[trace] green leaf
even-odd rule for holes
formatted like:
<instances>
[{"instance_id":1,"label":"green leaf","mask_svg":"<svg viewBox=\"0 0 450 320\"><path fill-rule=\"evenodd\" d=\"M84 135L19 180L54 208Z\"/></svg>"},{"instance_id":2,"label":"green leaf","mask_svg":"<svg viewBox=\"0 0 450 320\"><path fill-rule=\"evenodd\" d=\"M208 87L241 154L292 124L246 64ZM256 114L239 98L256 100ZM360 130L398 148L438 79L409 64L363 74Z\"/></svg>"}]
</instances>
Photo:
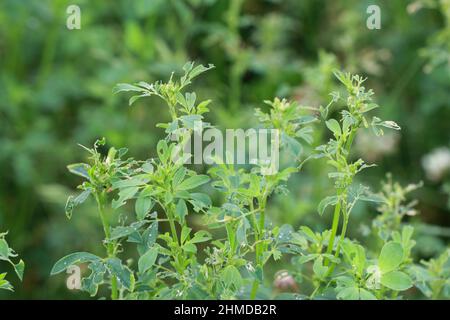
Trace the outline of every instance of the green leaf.
<instances>
[{"instance_id":1,"label":"green leaf","mask_svg":"<svg viewBox=\"0 0 450 320\"><path fill-rule=\"evenodd\" d=\"M129 106L131 106L134 102L143 97L146 97L151 95L151 93L147 92L144 93L139 95L135 95L130 98L129 101Z\"/></svg>"},{"instance_id":2,"label":"green leaf","mask_svg":"<svg viewBox=\"0 0 450 320\"><path fill-rule=\"evenodd\" d=\"M399 271L391 271L381 276L381 284L389 288L390 289L398 291L403 291L408 289L412 287L413 284L411 279L406 273Z\"/></svg>"},{"instance_id":3,"label":"green leaf","mask_svg":"<svg viewBox=\"0 0 450 320\"><path fill-rule=\"evenodd\" d=\"M190 72L192 69L194 65L194 62L190 61L186 62L182 69L184 70L186 74Z\"/></svg>"},{"instance_id":4,"label":"green leaf","mask_svg":"<svg viewBox=\"0 0 450 320\"><path fill-rule=\"evenodd\" d=\"M185 107L185 108L189 109L185 98L181 92L177 92L176 95L177 101L180 105Z\"/></svg>"},{"instance_id":5,"label":"green leaf","mask_svg":"<svg viewBox=\"0 0 450 320\"><path fill-rule=\"evenodd\" d=\"M197 112L198 114L202 114L209 111L208 107L207 106L213 101L211 100L206 100L201 102L200 102L197 107Z\"/></svg>"},{"instance_id":6,"label":"green leaf","mask_svg":"<svg viewBox=\"0 0 450 320\"><path fill-rule=\"evenodd\" d=\"M377 117L373 117L372 120L371 125L376 135L381 136L379 135L383 135L383 131L380 127L379 129L380 126L396 130L400 130L401 129L399 125L393 121L383 121L379 118Z\"/></svg>"},{"instance_id":7,"label":"green leaf","mask_svg":"<svg viewBox=\"0 0 450 320\"><path fill-rule=\"evenodd\" d=\"M276 237L278 243L288 243L290 242L292 238L294 233L293 228L291 225L287 224L283 224L279 229L278 233L277 238Z\"/></svg>"},{"instance_id":8,"label":"green leaf","mask_svg":"<svg viewBox=\"0 0 450 320\"><path fill-rule=\"evenodd\" d=\"M150 249L155 243L158 236L158 223L159 222L155 221L143 232L142 236L138 233L131 234L128 240L130 242L134 242L138 243L138 251L140 255L142 255Z\"/></svg>"},{"instance_id":9,"label":"green leaf","mask_svg":"<svg viewBox=\"0 0 450 320\"><path fill-rule=\"evenodd\" d=\"M314 261L313 268L314 273L319 279L323 279L325 276L328 270L328 267L323 265L323 258L324 257L320 256Z\"/></svg>"},{"instance_id":10,"label":"green leaf","mask_svg":"<svg viewBox=\"0 0 450 320\"><path fill-rule=\"evenodd\" d=\"M231 265L229 265L223 270L221 275L221 279L226 286L229 287L234 286L235 289L240 289L243 283L242 278L238 270L235 266Z\"/></svg>"},{"instance_id":11,"label":"green leaf","mask_svg":"<svg viewBox=\"0 0 450 320\"><path fill-rule=\"evenodd\" d=\"M192 79L197 76L204 72L213 68L214 68L214 66L213 64L209 64L208 66L199 65L195 67L192 71L189 72L189 79Z\"/></svg>"},{"instance_id":12,"label":"green leaf","mask_svg":"<svg viewBox=\"0 0 450 320\"><path fill-rule=\"evenodd\" d=\"M176 198L179 198L187 200L191 199L189 198L191 197L189 192L185 190L179 190L181 191L176 191L174 195L172 195Z\"/></svg>"},{"instance_id":13,"label":"green leaf","mask_svg":"<svg viewBox=\"0 0 450 320\"><path fill-rule=\"evenodd\" d=\"M197 175L188 178L182 182L182 183L177 186L177 190L188 190L193 189L208 182L211 179L206 175Z\"/></svg>"},{"instance_id":14,"label":"green leaf","mask_svg":"<svg viewBox=\"0 0 450 320\"><path fill-rule=\"evenodd\" d=\"M126 83L118 83L113 89L113 93L115 94L121 92L133 91L136 92L147 92L147 90L138 86Z\"/></svg>"},{"instance_id":15,"label":"green leaf","mask_svg":"<svg viewBox=\"0 0 450 320\"><path fill-rule=\"evenodd\" d=\"M72 214L75 207L81 204L86 201L86 200L89 196L91 194L91 190L85 190L76 197L70 196L68 198L65 207L65 212L68 219L71 219Z\"/></svg>"},{"instance_id":16,"label":"green leaf","mask_svg":"<svg viewBox=\"0 0 450 320\"><path fill-rule=\"evenodd\" d=\"M68 171L74 174L85 178L89 180L90 178L88 171L90 168L91 167L87 164L83 163L74 163L76 164L71 164L67 166Z\"/></svg>"},{"instance_id":17,"label":"green leaf","mask_svg":"<svg viewBox=\"0 0 450 320\"><path fill-rule=\"evenodd\" d=\"M303 148L300 142L295 139L284 133L282 133L281 138L282 144L285 144L290 152L297 158L300 156L303 150Z\"/></svg>"},{"instance_id":18,"label":"green leaf","mask_svg":"<svg viewBox=\"0 0 450 320\"><path fill-rule=\"evenodd\" d=\"M400 126L396 123L393 121L384 121L379 124L379 125L392 129L397 130L401 130Z\"/></svg>"},{"instance_id":19,"label":"green leaf","mask_svg":"<svg viewBox=\"0 0 450 320\"><path fill-rule=\"evenodd\" d=\"M342 126L342 132L347 133L352 125L354 124L354 118L349 115L345 115L347 116L344 116Z\"/></svg>"},{"instance_id":20,"label":"green leaf","mask_svg":"<svg viewBox=\"0 0 450 320\"><path fill-rule=\"evenodd\" d=\"M210 207L212 203L210 198L207 194L201 193L191 193L190 196L191 200L188 201L194 206L194 210L197 212L201 209L205 208Z\"/></svg>"},{"instance_id":21,"label":"green leaf","mask_svg":"<svg viewBox=\"0 0 450 320\"><path fill-rule=\"evenodd\" d=\"M336 196L329 196L321 200L321 201L318 206L318 211L320 216L322 216L326 208L331 205L336 205L338 201L339 198Z\"/></svg>"},{"instance_id":22,"label":"green leaf","mask_svg":"<svg viewBox=\"0 0 450 320\"><path fill-rule=\"evenodd\" d=\"M5 239L0 239L0 258L8 259L9 257L9 248L8 244Z\"/></svg>"},{"instance_id":23,"label":"green leaf","mask_svg":"<svg viewBox=\"0 0 450 320\"><path fill-rule=\"evenodd\" d=\"M108 240L110 241L126 237L139 230L146 222L144 221L139 221L127 226L117 226L119 227L112 228L110 237Z\"/></svg>"},{"instance_id":24,"label":"green leaf","mask_svg":"<svg viewBox=\"0 0 450 320\"><path fill-rule=\"evenodd\" d=\"M185 201L182 199L180 199L177 204L176 209L177 216L179 217L181 222L184 222L185 217L188 213L188 210Z\"/></svg>"},{"instance_id":25,"label":"green leaf","mask_svg":"<svg viewBox=\"0 0 450 320\"><path fill-rule=\"evenodd\" d=\"M389 242L384 245L382 249L378 260L378 264L380 269L382 273L387 273L395 269L399 266L403 259L403 251L402 247L399 243L395 242Z\"/></svg>"},{"instance_id":26,"label":"green leaf","mask_svg":"<svg viewBox=\"0 0 450 320\"><path fill-rule=\"evenodd\" d=\"M366 256L365 252L364 247L360 245L356 245L356 249L354 258L353 259L353 263L355 267L356 267L360 275L362 275L364 271L366 263Z\"/></svg>"},{"instance_id":27,"label":"green leaf","mask_svg":"<svg viewBox=\"0 0 450 320\"><path fill-rule=\"evenodd\" d=\"M22 282L23 279L23 275L25 267L25 264L23 260L22 259L16 264L14 264L14 269L17 275Z\"/></svg>"},{"instance_id":28,"label":"green leaf","mask_svg":"<svg viewBox=\"0 0 450 320\"><path fill-rule=\"evenodd\" d=\"M166 141L164 140L160 140L157 144L157 150L158 156L161 161L163 163L167 161L169 157L168 146Z\"/></svg>"},{"instance_id":29,"label":"green leaf","mask_svg":"<svg viewBox=\"0 0 450 320\"><path fill-rule=\"evenodd\" d=\"M156 260L158 253L158 247L154 246L155 247L150 248L146 253L139 258L138 265L138 269L141 274L145 273L148 270L153 266Z\"/></svg>"},{"instance_id":30,"label":"green leaf","mask_svg":"<svg viewBox=\"0 0 450 320\"><path fill-rule=\"evenodd\" d=\"M359 290L360 299L363 300L377 300L377 298L369 291L365 289L361 288Z\"/></svg>"},{"instance_id":31,"label":"green leaf","mask_svg":"<svg viewBox=\"0 0 450 320\"><path fill-rule=\"evenodd\" d=\"M346 287L338 292L337 297L336 295L337 299L346 300L359 300L360 295L359 294L359 288L355 287Z\"/></svg>"},{"instance_id":32,"label":"green leaf","mask_svg":"<svg viewBox=\"0 0 450 320\"><path fill-rule=\"evenodd\" d=\"M254 279L261 283L264 281L264 276L262 267L259 265L257 265L253 274L252 275Z\"/></svg>"},{"instance_id":33,"label":"green leaf","mask_svg":"<svg viewBox=\"0 0 450 320\"><path fill-rule=\"evenodd\" d=\"M194 236L190 241L189 239L189 243L199 243L207 241L211 239L211 234L204 230L202 230L197 232L196 232Z\"/></svg>"},{"instance_id":34,"label":"green leaf","mask_svg":"<svg viewBox=\"0 0 450 320\"><path fill-rule=\"evenodd\" d=\"M193 114L191 115L187 115L181 116L180 115L179 120L181 120L182 126L187 129L196 130L196 122L201 122L203 118L201 115ZM186 160L190 158L189 157L188 155L184 155L184 157L186 157L188 158L184 158ZM181 162L177 161L176 163L183 163ZM182 159L184 159L183 158L179 158Z\"/></svg>"},{"instance_id":35,"label":"green leaf","mask_svg":"<svg viewBox=\"0 0 450 320\"><path fill-rule=\"evenodd\" d=\"M297 259L297 263L301 265L302 264L306 263L315 259L320 255L318 254L310 254L301 256Z\"/></svg>"},{"instance_id":36,"label":"green leaf","mask_svg":"<svg viewBox=\"0 0 450 320\"><path fill-rule=\"evenodd\" d=\"M140 174L128 179L118 180L113 182L112 184L112 188L115 189L124 189L130 187L134 187L141 186L148 182L149 180L148 176L145 174Z\"/></svg>"},{"instance_id":37,"label":"green leaf","mask_svg":"<svg viewBox=\"0 0 450 320\"><path fill-rule=\"evenodd\" d=\"M142 170L146 173L152 174L154 170L153 166L151 162L148 161L144 163L141 168L142 168Z\"/></svg>"},{"instance_id":38,"label":"green leaf","mask_svg":"<svg viewBox=\"0 0 450 320\"><path fill-rule=\"evenodd\" d=\"M116 201L116 199L113 199L112 204L112 208L115 209L116 209L125 204L127 200L128 200L134 196L138 191L138 187L126 187L128 188L121 189L119 192L119 197Z\"/></svg>"},{"instance_id":39,"label":"green leaf","mask_svg":"<svg viewBox=\"0 0 450 320\"><path fill-rule=\"evenodd\" d=\"M333 133L336 138L337 138L342 134L340 125L338 121L334 119L329 119L331 120L326 121L326 125Z\"/></svg>"},{"instance_id":40,"label":"green leaf","mask_svg":"<svg viewBox=\"0 0 450 320\"><path fill-rule=\"evenodd\" d=\"M175 173L173 177L172 183L172 187L175 189L176 189L178 185L182 182L186 174L186 170L187 171L185 167L180 167Z\"/></svg>"},{"instance_id":41,"label":"green leaf","mask_svg":"<svg viewBox=\"0 0 450 320\"><path fill-rule=\"evenodd\" d=\"M158 222L156 221L153 223L152 223L148 230L148 234L146 238L146 245L149 247L151 247L156 241L158 234ZM144 238L145 240L145 237Z\"/></svg>"},{"instance_id":42,"label":"green leaf","mask_svg":"<svg viewBox=\"0 0 450 320\"><path fill-rule=\"evenodd\" d=\"M194 253L194 255L197 251L197 249L195 245L196 244L191 243L187 243L183 245L182 248L185 252L192 253Z\"/></svg>"},{"instance_id":43,"label":"green leaf","mask_svg":"<svg viewBox=\"0 0 450 320\"><path fill-rule=\"evenodd\" d=\"M349 300L377 300L375 296L372 293L365 289L352 286L353 287L347 287L339 291L338 295L337 293L337 297L338 299Z\"/></svg>"},{"instance_id":44,"label":"green leaf","mask_svg":"<svg viewBox=\"0 0 450 320\"><path fill-rule=\"evenodd\" d=\"M350 91L353 87L351 75L350 73L335 69L334 71L333 69L333 73L338 80L345 85L346 89Z\"/></svg>"},{"instance_id":45,"label":"green leaf","mask_svg":"<svg viewBox=\"0 0 450 320\"><path fill-rule=\"evenodd\" d=\"M88 268L91 270L91 274L87 277L82 279L82 284L81 289L89 293L91 297L96 295L98 290L99 285L103 283L104 279L104 275L106 272L106 266L100 261L96 262L94 262L89 264Z\"/></svg>"},{"instance_id":46,"label":"green leaf","mask_svg":"<svg viewBox=\"0 0 450 320\"><path fill-rule=\"evenodd\" d=\"M138 220L143 220L147 214L152 208L154 204L155 203L151 200L153 199L149 197L140 196L137 200L135 204L135 208L136 214Z\"/></svg>"},{"instance_id":47,"label":"green leaf","mask_svg":"<svg viewBox=\"0 0 450 320\"><path fill-rule=\"evenodd\" d=\"M304 127L302 128L296 132L296 136L303 139L304 140L309 144L312 144L313 142L313 137L312 135L313 131L312 127Z\"/></svg>"},{"instance_id":48,"label":"green leaf","mask_svg":"<svg viewBox=\"0 0 450 320\"><path fill-rule=\"evenodd\" d=\"M70 266L78 263L91 262L99 261L102 259L101 258L97 256L87 252L78 252L67 255L56 262L51 271L51 275L54 275L59 273L65 270Z\"/></svg>"},{"instance_id":49,"label":"green leaf","mask_svg":"<svg viewBox=\"0 0 450 320\"><path fill-rule=\"evenodd\" d=\"M134 276L130 269L122 264L121 260L117 258L108 258L106 261L106 266L111 276L115 276L120 284L131 292L134 290L134 286L135 282Z\"/></svg>"},{"instance_id":50,"label":"green leaf","mask_svg":"<svg viewBox=\"0 0 450 320\"><path fill-rule=\"evenodd\" d=\"M182 227L181 236L181 244L184 244L190 233L190 232L192 229L186 226L184 226Z\"/></svg>"},{"instance_id":51,"label":"green leaf","mask_svg":"<svg viewBox=\"0 0 450 320\"><path fill-rule=\"evenodd\" d=\"M247 244L247 231L250 227L250 225L246 218L245 217L241 219L240 219L236 232L236 240L241 244Z\"/></svg>"},{"instance_id":52,"label":"green leaf","mask_svg":"<svg viewBox=\"0 0 450 320\"><path fill-rule=\"evenodd\" d=\"M300 229L305 236L309 238L309 239L315 243L318 243L320 240L317 236L310 228L306 226L301 226Z\"/></svg>"},{"instance_id":53,"label":"green leaf","mask_svg":"<svg viewBox=\"0 0 450 320\"><path fill-rule=\"evenodd\" d=\"M188 110L192 110L193 106L194 108L195 102L197 97L195 92L190 93L188 92L185 94L186 100L187 105L186 106Z\"/></svg>"},{"instance_id":54,"label":"green leaf","mask_svg":"<svg viewBox=\"0 0 450 320\"><path fill-rule=\"evenodd\" d=\"M0 289L8 290L10 291L14 291L12 286L5 278L7 274L8 273L1 273L0 276Z\"/></svg>"},{"instance_id":55,"label":"green leaf","mask_svg":"<svg viewBox=\"0 0 450 320\"><path fill-rule=\"evenodd\" d=\"M333 263L338 264L340 263L340 258L333 256L335 255L329 254L324 253L320 255L322 256L322 257L326 259L327 259Z\"/></svg>"}]
</instances>

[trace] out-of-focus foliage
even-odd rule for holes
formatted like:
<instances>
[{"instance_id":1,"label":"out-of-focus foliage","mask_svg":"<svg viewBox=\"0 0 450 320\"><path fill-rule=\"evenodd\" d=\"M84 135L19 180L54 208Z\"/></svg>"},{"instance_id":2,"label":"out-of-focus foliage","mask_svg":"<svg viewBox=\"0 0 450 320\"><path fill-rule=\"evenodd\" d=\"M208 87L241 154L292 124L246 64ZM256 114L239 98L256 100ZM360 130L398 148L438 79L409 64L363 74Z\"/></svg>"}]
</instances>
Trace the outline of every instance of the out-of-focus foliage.
<instances>
[{"instance_id":1,"label":"out-of-focus foliage","mask_svg":"<svg viewBox=\"0 0 450 320\"><path fill-rule=\"evenodd\" d=\"M161 111L163 102L139 100L134 104L147 104L146 108L128 108L126 98L111 94L114 84L144 80L151 83L182 67L187 60L215 64L216 70L194 84L199 98L212 98L214 105L207 120L226 128L255 126L257 121L252 109L259 106L264 112L269 108L261 102L276 96L296 100L302 106L327 106L330 92L340 90L331 72L336 68L369 75L367 87L375 88L380 118L395 119L402 128L402 132L387 132L380 140L366 132L356 138L354 156L380 164L357 177L376 188L389 170L402 185L423 180L424 186L413 193L420 215L404 217L416 226L413 256L418 259L436 259L422 266L423 294L443 297L438 280L429 278L442 264L450 235L449 196L449 158L434 149L450 148L450 136L449 0L375 1L381 9L381 30L366 29L366 7L374 1L274 0L191 0L77 1L81 9L81 30L66 29L67 7L73 2L66 0L2 0L0 8L0 230L9 230L8 241L28 264L23 285L9 279L14 285L16 293L0 292L0 298L75 298L81 296L68 290L61 278L48 278L53 262L71 250L81 249L95 253L101 240L94 202L89 200L67 224L64 212L65 201L76 180L66 173L66 164L85 161L76 144L90 145L104 135L108 144L128 147L131 155L143 159L154 152L156 143L162 135L155 128L155 123L168 121L168 115ZM273 198L267 205L275 224L313 225L324 230L329 224L315 214L317 205L334 187L321 173L327 169L322 163L312 163L288 182L293 196ZM374 217L373 211L362 205L355 207L352 218L357 221L348 232L351 237L363 236ZM313 139L327 141L330 132L317 130ZM268 263L267 270L273 275L277 270Z\"/></svg>"}]
</instances>

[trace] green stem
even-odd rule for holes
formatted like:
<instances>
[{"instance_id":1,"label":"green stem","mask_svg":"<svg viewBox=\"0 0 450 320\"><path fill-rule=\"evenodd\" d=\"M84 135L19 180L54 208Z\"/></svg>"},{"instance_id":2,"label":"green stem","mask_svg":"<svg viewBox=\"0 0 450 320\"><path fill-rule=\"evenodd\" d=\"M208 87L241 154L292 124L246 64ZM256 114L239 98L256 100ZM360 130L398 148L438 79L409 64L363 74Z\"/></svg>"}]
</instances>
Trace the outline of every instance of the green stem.
<instances>
[{"instance_id":1,"label":"green stem","mask_svg":"<svg viewBox=\"0 0 450 320\"><path fill-rule=\"evenodd\" d=\"M341 203L339 197L341 196L342 192L343 191L338 190L337 194L338 200L335 207L333 218L331 234L329 240L327 251L327 254L331 254L331 253L333 249L335 238L339 224L340 216ZM325 259L324 263L326 267L329 263L329 259Z\"/></svg>"},{"instance_id":2,"label":"green stem","mask_svg":"<svg viewBox=\"0 0 450 320\"><path fill-rule=\"evenodd\" d=\"M250 299L253 300L256 298L257 290L258 292L259 282L257 280L253 280L255 281L253 282L250 296Z\"/></svg>"},{"instance_id":3,"label":"green stem","mask_svg":"<svg viewBox=\"0 0 450 320\"><path fill-rule=\"evenodd\" d=\"M347 153L349 152L353 143L353 141L355 137L357 130L358 129L352 129L352 130L345 146Z\"/></svg>"},{"instance_id":4,"label":"green stem","mask_svg":"<svg viewBox=\"0 0 450 320\"><path fill-rule=\"evenodd\" d=\"M176 212L175 205L172 203L166 205L163 207L167 208L166 212L169 223L172 236L173 239L176 243L178 247L173 254L174 262L174 267L179 274L184 274L185 268L185 263L187 258L184 254L182 247L181 239L178 236L175 224L175 210ZM188 234L186 241L187 241L191 238Z\"/></svg>"},{"instance_id":5,"label":"green stem","mask_svg":"<svg viewBox=\"0 0 450 320\"><path fill-rule=\"evenodd\" d=\"M259 229L260 233L263 233L265 226L265 201L261 206L259 226Z\"/></svg>"},{"instance_id":6,"label":"green stem","mask_svg":"<svg viewBox=\"0 0 450 320\"><path fill-rule=\"evenodd\" d=\"M169 222L170 227L173 239L180 245L182 244L179 241L175 225L173 212L173 206L170 206L168 212L167 210L167 215Z\"/></svg>"},{"instance_id":7,"label":"green stem","mask_svg":"<svg viewBox=\"0 0 450 320\"><path fill-rule=\"evenodd\" d=\"M261 198L259 202L260 206L259 207L260 211L259 224L256 225L255 236L257 244L255 249L256 259L256 265L261 267L262 273L263 271L264 262L262 260L262 254L264 250L264 243L257 243L261 240L264 233L265 221L265 209L267 198L264 194ZM256 297L257 291L259 287L259 281L255 279L252 286L250 297L251 300L254 300Z\"/></svg>"},{"instance_id":8,"label":"green stem","mask_svg":"<svg viewBox=\"0 0 450 320\"><path fill-rule=\"evenodd\" d=\"M103 227L106 240L107 244L107 250L108 258L115 258L115 253L114 244L110 240L110 227L108 219L105 213L105 209L106 197L105 191L96 194L96 199L99 213ZM117 280L116 276L112 275L111 278L111 299L115 301L118 297L118 293Z\"/></svg>"},{"instance_id":9,"label":"green stem","mask_svg":"<svg viewBox=\"0 0 450 320\"><path fill-rule=\"evenodd\" d=\"M230 244L229 258L232 259L236 251L236 236L235 227L229 223L226 224L226 229L228 237L228 240Z\"/></svg>"},{"instance_id":10,"label":"green stem","mask_svg":"<svg viewBox=\"0 0 450 320\"><path fill-rule=\"evenodd\" d=\"M313 300L315 296L319 290L320 289L320 285L318 285L314 290L309 297L310 300Z\"/></svg>"},{"instance_id":11,"label":"green stem","mask_svg":"<svg viewBox=\"0 0 450 320\"><path fill-rule=\"evenodd\" d=\"M178 118L177 116L176 109L175 105L173 105L170 103L168 103L170 113L172 120L173 121L174 121Z\"/></svg>"},{"instance_id":12,"label":"green stem","mask_svg":"<svg viewBox=\"0 0 450 320\"><path fill-rule=\"evenodd\" d=\"M340 250L341 246L346 233L348 222L348 216L345 212L344 216L344 220L342 229L341 233L337 246L336 251L334 256L337 258L338 256L339 258ZM332 262L331 266L330 266L326 275L326 277L327 277L333 273L336 263Z\"/></svg>"},{"instance_id":13,"label":"green stem","mask_svg":"<svg viewBox=\"0 0 450 320\"><path fill-rule=\"evenodd\" d=\"M348 224L348 220L349 221L347 213L344 213L344 220L342 229L341 233L337 246L335 254L335 257L338 257L339 255L341 246L343 241L345 237L346 232ZM334 266L334 263L333 264Z\"/></svg>"},{"instance_id":14,"label":"green stem","mask_svg":"<svg viewBox=\"0 0 450 320\"><path fill-rule=\"evenodd\" d=\"M333 248L336 235L339 224L341 205L340 196L344 193L346 193L346 189L344 190L338 190L337 193L338 201L336 205L333 218L332 229L329 241L327 250L327 254L331 254ZM345 150L349 153L358 128L359 124L351 130L349 137L345 144ZM348 222L348 217L345 217L340 239L336 250L335 256L337 257L339 254L341 241L345 236L346 231ZM334 268L334 264L333 262L328 272L330 275ZM327 267L329 264L329 259L326 259L324 263ZM345 208L342 209L346 210Z\"/></svg>"}]
</instances>

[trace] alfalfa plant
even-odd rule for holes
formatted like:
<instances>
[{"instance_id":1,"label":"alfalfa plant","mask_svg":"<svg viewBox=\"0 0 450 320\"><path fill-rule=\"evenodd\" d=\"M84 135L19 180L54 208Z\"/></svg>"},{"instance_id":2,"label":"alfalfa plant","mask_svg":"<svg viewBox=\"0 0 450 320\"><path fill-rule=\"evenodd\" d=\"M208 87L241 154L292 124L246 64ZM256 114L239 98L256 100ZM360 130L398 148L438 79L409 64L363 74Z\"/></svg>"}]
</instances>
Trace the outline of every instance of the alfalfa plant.
<instances>
[{"instance_id":1,"label":"alfalfa plant","mask_svg":"<svg viewBox=\"0 0 450 320\"><path fill-rule=\"evenodd\" d=\"M309 114L311 109L279 98L267 102L270 108L268 113L256 109L256 116L263 127L281 130L281 150L295 155L292 162L278 171L267 170L268 163L255 163L250 170L216 159L216 164L205 174L198 174L184 164L190 154L180 152L195 130L195 123L203 120L211 100L198 101L195 93L186 91L194 78L213 67L186 63L182 77L176 78L173 73L168 82L118 84L115 91L137 93L129 99L130 105L140 98L154 96L165 101L171 120L156 126L164 129L167 136L156 144L157 157L143 161L123 159L127 149L110 148L106 155L101 154L98 147L105 144L104 139L97 141L92 149L83 147L90 155L88 163L70 165L68 170L86 180L79 186L81 193L68 199L66 213L71 216L73 208L92 196L97 203L99 218L103 226L105 255L99 256L85 252L73 253L59 260L51 271L55 275L78 263L87 263L91 273L82 279L82 289L95 296L100 285L109 287L112 299L222 299L265 297L265 266L272 259L276 264L283 255L291 255L300 277L310 280L312 290L306 298L372 299L395 298L402 292L413 286L418 278L412 271L411 249L414 245L412 227L399 224L404 212L397 211L407 190L398 197L391 195L388 187L384 187L385 194L372 194L367 187L353 185L354 177L361 171L372 166L359 159L352 162L350 152L355 137L359 130L371 127L378 136L383 133L382 127L398 130L397 124L374 117L369 121L366 113L378 107L372 100L373 91L363 88L364 79L359 76L337 72L336 76L345 87L345 94L333 93L332 103L318 111L333 137L327 143L318 147L308 159L325 159L332 170L327 176L334 182L335 193L319 203L319 212L322 216L328 207L334 207L331 229L318 233L303 225L297 233L291 225L275 226L271 220L267 205L273 193L287 193L286 181L303 167L298 162L303 141L311 145L313 125L321 121L318 116ZM371 250L346 236L352 210L358 200L380 203L383 214L373 225L374 235L379 236L390 230L388 236L380 236L380 246ZM116 209L127 210L126 203L134 203L134 222L114 221L112 213ZM205 190L208 184L221 194L222 202L213 204ZM199 228L191 224L188 217L194 213L202 214L204 224ZM339 104L341 119L327 119L334 104ZM437 282L423 284L423 289L432 286L436 296L442 291ZM129 259L136 253L128 251L131 243L135 245L138 259ZM391 216L399 215L394 224L384 224ZM438 261L429 264L430 273L440 265ZM302 268L308 263L312 264L312 269Z\"/></svg>"},{"instance_id":2,"label":"alfalfa plant","mask_svg":"<svg viewBox=\"0 0 450 320\"><path fill-rule=\"evenodd\" d=\"M336 76L344 85L347 92L342 98L339 93L334 93L332 103L344 103L346 107L341 113L340 123L335 119L329 119L325 123L334 136L328 143L318 147L316 157L325 157L328 163L334 170L327 176L334 181L336 195L325 198L319 205L319 214L323 214L326 207L330 205L334 205L333 221L326 254L332 254L333 250L335 259L339 257L342 242L345 238L351 212L357 200L370 200L364 196L365 188L360 188L351 194L352 183L356 174L374 165L366 164L361 158L354 162L350 162L350 151L355 137L359 129L371 127L377 135L382 135L383 131L381 127L385 127L397 130L401 129L394 121L383 121L373 116L370 126L365 114L379 106L372 101L373 90L366 90L363 85L365 78L347 73L336 72ZM326 257L324 261L325 266L332 265L327 272L332 272L335 263ZM321 108L321 115L326 118L331 104L325 108ZM340 238L336 240L340 219L343 219Z\"/></svg>"},{"instance_id":3,"label":"alfalfa plant","mask_svg":"<svg viewBox=\"0 0 450 320\"><path fill-rule=\"evenodd\" d=\"M335 195L328 196L319 203L318 210L320 215L324 214L327 207L334 207L331 229L320 233L314 232L306 226L302 227L297 242L304 253L297 261L300 265L312 261L312 284L315 289L311 294L311 298L321 295L346 299L372 299L385 297L386 289L396 293L410 288L413 284L411 279L403 270L405 261L409 258L411 230L406 228L402 232L403 242L387 239L379 253L375 253L375 258L369 260L367 250L361 245L347 238L346 235L352 210L358 200L365 201L386 202L386 200L370 193L366 186L355 186L353 182L356 175L374 164L367 164L361 159L352 162L350 156L352 144L359 130L371 127L376 135L383 134L382 127L399 130L399 126L394 121L383 121L376 117L369 121L366 114L379 106L372 101L373 91L367 90L363 85L365 79L357 75L353 75L336 71L335 75L345 88L345 94L337 92L332 94L333 99L327 107L321 107L320 112L327 128L331 131L333 137L327 143L316 148L316 152L309 157L317 159L323 158L332 169L328 174L329 178L334 181ZM337 104L344 107L340 112L340 119L327 119L330 109Z\"/></svg>"},{"instance_id":4,"label":"alfalfa plant","mask_svg":"<svg viewBox=\"0 0 450 320\"><path fill-rule=\"evenodd\" d=\"M57 274L67 269L70 265L78 263L88 263L91 270L90 276L82 279L82 289L95 296L99 286L105 284L109 286L112 299L128 297L133 298L144 297L184 297L184 288L196 283L187 272L196 266L197 244L211 239L207 231L200 231L193 234L184 219L188 212L187 203L191 204L196 211L203 210L210 205L210 198L205 194L192 191L210 180L206 175L197 175L194 171L184 168L184 158L174 161L172 156L175 144L162 140L157 145L158 158L145 161L136 161L132 159L122 160L127 150L111 148L106 156L102 156L97 150L98 146L105 144L104 139L95 143L92 149L85 148L90 154L89 163L81 163L68 166L69 171L84 178L85 182L78 187L83 191L77 196L69 198L66 207L66 212L69 218L74 207L84 202L91 195L97 201L99 217L102 223L105 237L103 243L106 250L105 258L85 252L77 252L63 258L56 263L51 272ZM191 83L192 79L209 68L201 66L193 67L192 63L185 66L185 75L175 82L172 77L167 83L158 82L151 85L143 82L133 85L121 84L117 86L117 91L135 91L140 94L130 99L131 105L137 98L154 95L166 100L172 119L172 123L160 125L168 130L177 130L179 122L189 127L193 119L201 118L201 114L207 110L208 100L194 107L196 93L182 95L182 90ZM135 199L135 211L136 221L129 225L119 225L111 226L111 211L119 208L132 199ZM136 244L139 255L136 273L120 257L123 240ZM158 233L160 223L168 223L170 232L162 234ZM150 210L156 205L165 216L161 218ZM176 284L170 287L166 285L166 280ZM179 117L179 113L186 114Z\"/></svg>"}]
</instances>

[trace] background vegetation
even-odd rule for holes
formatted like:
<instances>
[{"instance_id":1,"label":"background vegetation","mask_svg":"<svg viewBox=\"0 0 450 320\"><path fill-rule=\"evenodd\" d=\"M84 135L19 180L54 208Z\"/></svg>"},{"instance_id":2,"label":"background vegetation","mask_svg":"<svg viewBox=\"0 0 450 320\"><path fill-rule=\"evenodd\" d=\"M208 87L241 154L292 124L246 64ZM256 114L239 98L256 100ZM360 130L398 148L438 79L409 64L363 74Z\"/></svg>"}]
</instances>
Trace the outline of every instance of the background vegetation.
<instances>
[{"instance_id":1,"label":"background vegetation","mask_svg":"<svg viewBox=\"0 0 450 320\"><path fill-rule=\"evenodd\" d=\"M90 145L104 135L109 145L129 147L131 157L144 158L152 154L162 133L154 127L168 117L158 100L140 100L130 109L125 97L111 94L115 83L166 79L172 70L180 70L187 60L216 65L214 71L196 81L195 90L201 97L213 99L209 121L226 128L250 127L257 122L252 112L255 107L263 107L262 101L277 96L298 100L303 105L320 106L329 103L329 93L338 86L331 72L336 68L369 76L367 87L374 88L381 118L395 120L402 128L401 132L388 133L379 141L368 135L356 141L357 156L380 165L365 172L358 177L378 191L385 172L392 172L394 179L403 184L424 182L423 187L412 193L410 197L418 199L418 215L407 218L416 226L416 245L412 254L417 258L429 259L449 245L450 229L449 201L450 181L448 173L450 153L450 0L397 1L197 0L75 1L81 7L82 29L70 31L66 27L66 7L75 2L63 0L3 0L0 4L0 232L8 230L8 241L26 263L24 282L20 285L11 279L16 292L0 291L0 298L82 298L88 295L67 290L63 277L50 277L49 273L55 261L69 252L78 251L96 252L101 238L94 202L81 207L68 224L64 212L65 200L78 180L67 172L66 164L85 160L76 143ZM317 214L317 203L332 191L333 184L318 174L326 168L318 165L309 166L289 181L291 196L272 199L268 205L272 219L280 224L309 225L321 230L331 223ZM361 205L355 210L350 237L362 237L367 224L377 213ZM382 25L381 30L369 30L366 26L368 4L377 4L381 7ZM2 264L1 269L12 273L11 267ZM327 140L325 132L316 139Z\"/></svg>"}]
</instances>

